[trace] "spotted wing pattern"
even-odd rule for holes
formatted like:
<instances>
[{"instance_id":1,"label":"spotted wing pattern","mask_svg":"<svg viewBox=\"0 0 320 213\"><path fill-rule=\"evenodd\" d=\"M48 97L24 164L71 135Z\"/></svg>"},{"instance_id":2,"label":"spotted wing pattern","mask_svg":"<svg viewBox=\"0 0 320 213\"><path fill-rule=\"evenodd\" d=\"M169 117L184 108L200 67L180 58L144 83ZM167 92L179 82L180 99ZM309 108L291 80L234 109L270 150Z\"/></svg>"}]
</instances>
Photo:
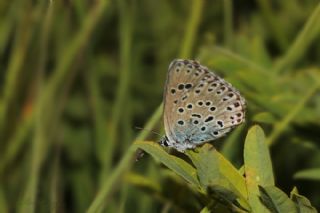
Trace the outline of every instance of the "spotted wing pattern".
<instances>
[{"instance_id":1,"label":"spotted wing pattern","mask_svg":"<svg viewBox=\"0 0 320 213\"><path fill-rule=\"evenodd\" d=\"M175 59L169 66L164 95L164 123L167 142L168 146L173 147L180 151L190 148L193 148L200 144L214 140L224 135L236 126L244 122L245 118L245 100L233 86L212 72L206 67L193 60Z\"/></svg>"}]
</instances>

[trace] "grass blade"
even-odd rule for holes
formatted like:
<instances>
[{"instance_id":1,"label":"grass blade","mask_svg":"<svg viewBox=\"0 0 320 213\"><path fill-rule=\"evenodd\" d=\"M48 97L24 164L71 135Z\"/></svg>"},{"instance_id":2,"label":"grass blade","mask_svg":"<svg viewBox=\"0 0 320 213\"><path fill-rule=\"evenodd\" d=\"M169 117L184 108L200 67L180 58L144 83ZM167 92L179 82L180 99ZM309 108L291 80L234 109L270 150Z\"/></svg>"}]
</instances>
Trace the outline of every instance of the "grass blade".
<instances>
[{"instance_id":1,"label":"grass blade","mask_svg":"<svg viewBox=\"0 0 320 213\"><path fill-rule=\"evenodd\" d=\"M296 38L294 42L286 53L280 60L279 62L274 65L273 71L277 73L282 72L288 69L296 64L299 60L304 55L307 50L307 49L318 35L319 35L320 31L320 3L318 3L318 4L311 15L310 16L303 28Z\"/></svg>"},{"instance_id":2,"label":"grass blade","mask_svg":"<svg viewBox=\"0 0 320 213\"><path fill-rule=\"evenodd\" d=\"M192 4L190 8L191 10L190 18L187 23L185 35L182 43L182 47L179 56L182 58L189 58L195 42L196 37L196 33L200 23L204 2L203 0L194 0L196 1L192 1Z\"/></svg>"},{"instance_id":3,"label":"grass blade","mask_svg":"<svg viewBox=\"0 0 320 213\"><path fill-rule=\"evenodd\" d=\"M309 88L310 89L306 91L305 95L292 109L283 119L274 125L274 128L270 135L268 136L267 140L267 144L269 145L273 145L276 141L276 140L281 134L289 125L289 124L295 117L303 108L309 100L319 88L319 83L317 82Z\"/></svg>"},{"instance_id":4,"label":"grass blade","mask_svg":"<svg viewBox=\"0 0 320 213\"><path fill-rule=\"evenodd\" d=\"M320 168L312 168L314 169L310 169L302 170L294 174L294 178L297 179L302 179L309 180L320 181Z\"/></svg>"},{"instance_id":5,"label":"grass blade","mask_svg":"<svg viewBox=\"0 0 320 213\"><path fill-rule=\"evenodd\" d=\"M133 157L136 152L137 147L133 144L129 148L122 158L118 165L116 167L112 172L111 174L103 183L100 190L95 198L89 207L87 211L89 213L95 213L101 211L101 209L105 201L105 200L115 187L117 182L120 181L120 178L123 173L130 168L134 161ZM145 127L145 129L152 129L153 126L157 123L160 118L162 114L162 104L161 104L147 123ZM149 133L145 131L141 131L141 133L136 137L136 141L141 141L145 139L145 138Z\"/></svg>"}]
</instances>

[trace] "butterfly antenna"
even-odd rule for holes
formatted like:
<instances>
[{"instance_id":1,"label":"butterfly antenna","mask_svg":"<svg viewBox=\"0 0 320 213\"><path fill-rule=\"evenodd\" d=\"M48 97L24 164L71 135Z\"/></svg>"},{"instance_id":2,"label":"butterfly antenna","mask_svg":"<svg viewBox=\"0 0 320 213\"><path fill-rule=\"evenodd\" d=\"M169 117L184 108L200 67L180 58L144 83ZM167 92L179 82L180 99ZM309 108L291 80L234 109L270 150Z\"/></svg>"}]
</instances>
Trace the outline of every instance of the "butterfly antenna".
<instances>
[{"instance_id":1,"label":"butterfly antenna","mask_svg":"<svg viewBox=\"0 0 320 213\"><path fill-rule=\"evenodd\" d=\"M134 127L137 129L150 132L161 137L163 136L157 132L153 130L147 129L140 127Z\"/></svg>"}]
</instances>

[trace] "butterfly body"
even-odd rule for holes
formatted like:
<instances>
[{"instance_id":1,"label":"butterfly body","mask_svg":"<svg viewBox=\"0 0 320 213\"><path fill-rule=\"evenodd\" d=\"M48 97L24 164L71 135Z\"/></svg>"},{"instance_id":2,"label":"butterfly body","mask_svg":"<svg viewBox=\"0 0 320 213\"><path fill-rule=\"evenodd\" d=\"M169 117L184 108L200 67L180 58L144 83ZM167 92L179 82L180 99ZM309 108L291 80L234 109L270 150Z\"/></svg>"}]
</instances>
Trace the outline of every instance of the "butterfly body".
<instances>
[{"instance_id":1,"label":"butterfly body","mask_svg":"<svg viewBox=\"0 0 320 213\"><path fill-rule=\"evenodd\" d=\"M220 138L236 126L244 122L245 116L245 100L235 88L230 84L212 72L206 67L193 60L176 59L170 63L164 94L164 117L165 135L160 142L162 145L172 147L182 152L187 149L192 149L201 144Z\"/></svg>"}]
</instances>

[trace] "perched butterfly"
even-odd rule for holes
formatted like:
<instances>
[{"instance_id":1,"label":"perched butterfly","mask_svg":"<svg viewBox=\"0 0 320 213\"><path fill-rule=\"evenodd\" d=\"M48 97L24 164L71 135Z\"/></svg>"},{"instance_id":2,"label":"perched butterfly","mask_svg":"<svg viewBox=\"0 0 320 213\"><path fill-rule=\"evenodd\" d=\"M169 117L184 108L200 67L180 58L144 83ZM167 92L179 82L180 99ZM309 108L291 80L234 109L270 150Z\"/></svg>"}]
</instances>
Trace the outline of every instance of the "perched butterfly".
<instances>
[{"instance_id":1,"label":"perched butterfly","mask_svg":"<svg viewBox=\"0 0 320 213\"><path fill-rule=\"evenodd\" d=\"M214 140L223 136L236 126L244 122L245 118L245 100L235 88L229 83L212 72L206 67L193 60L175 59L169 66L167 78L164 93L164 118L165 136L160 140L161 145L175 148L181 152L187 149L191 149L201 144Z\"/></svg>"}]
</instances>

